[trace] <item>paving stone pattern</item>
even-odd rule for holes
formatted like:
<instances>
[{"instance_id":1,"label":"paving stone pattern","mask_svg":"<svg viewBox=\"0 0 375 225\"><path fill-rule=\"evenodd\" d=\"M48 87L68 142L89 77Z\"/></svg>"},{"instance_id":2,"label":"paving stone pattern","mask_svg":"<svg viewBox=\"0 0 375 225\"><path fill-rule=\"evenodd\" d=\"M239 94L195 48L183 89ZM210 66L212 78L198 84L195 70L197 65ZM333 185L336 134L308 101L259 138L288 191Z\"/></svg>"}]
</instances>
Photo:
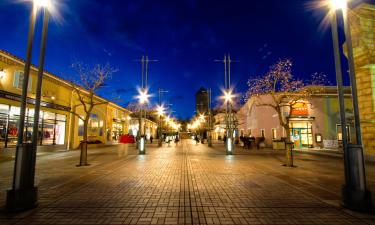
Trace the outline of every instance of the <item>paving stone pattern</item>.
<instances>
[{"instance_id":1,"label":"paving stone pattern","mask_svg":"<svg viewBox=\"0 0 375 225\"><path fill-rule=\"evenodd\" d=\"M374 216L354 213L335 205L339 200L338 195L323 187L305 184L303 181L289 177L303 168L282 168L272 155L242 154L226 157L221 146L211 149L202 145L197 146L186 140L175 147L149 147L146 155L139 155L131 147L126 157L115 157L114 149L105 149L94 160L92 166L85 168L77 168L71 163L62 167L73 167L65 173L57 173L64 176L66 182L48 181L54 175L40 171L47 187L43 187L43 181L38 185L41 189L40 205L37 209L18 214L0 213L0 224L26 224L30 225L49 224L209 224L369 224L375 224ZM103 163L99 156L103 155ZM52 166L46 163L45 167Z\"/></svg>"}]
</instances>

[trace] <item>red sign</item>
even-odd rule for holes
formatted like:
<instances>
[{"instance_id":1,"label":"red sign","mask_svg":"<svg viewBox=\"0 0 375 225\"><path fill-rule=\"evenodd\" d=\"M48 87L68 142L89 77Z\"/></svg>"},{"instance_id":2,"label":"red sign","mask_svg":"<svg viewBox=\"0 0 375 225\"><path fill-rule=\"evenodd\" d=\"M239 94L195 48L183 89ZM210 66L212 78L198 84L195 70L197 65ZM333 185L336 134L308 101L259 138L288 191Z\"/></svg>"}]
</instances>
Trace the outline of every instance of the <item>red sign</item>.
<instances>
[{"instance_id":1,"label":"red sign","mask_svg":"<svg viewBox=\"0 0 375 225\"><path fill-rule=\"evenodd\" d=\"M297 103L293 108L291 112L291 116L308 116L308 108L306 103L304 103L300 102L302 103Z\"/></svg>"}]
</instances>

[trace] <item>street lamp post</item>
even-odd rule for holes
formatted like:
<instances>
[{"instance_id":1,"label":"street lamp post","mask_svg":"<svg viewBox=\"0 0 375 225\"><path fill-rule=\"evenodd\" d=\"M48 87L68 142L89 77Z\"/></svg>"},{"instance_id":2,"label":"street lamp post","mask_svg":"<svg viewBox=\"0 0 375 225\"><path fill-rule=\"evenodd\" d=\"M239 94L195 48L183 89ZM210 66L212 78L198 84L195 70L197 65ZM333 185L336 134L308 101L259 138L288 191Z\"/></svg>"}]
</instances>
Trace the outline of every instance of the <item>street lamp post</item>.
<instances>
[{"instance_id":1,"label":"street lamp post","mask_svg":"<svg viewBox=\"0 0 375 225\"><path fill-rule=\"evenodd\" d=\"M158 109L159 119L158 136L158 147L162 147L162 117L164 113L164 108L162 104L162 93L166 93L169 91L159 88L158 93L159 91L159 104Z\"/></svg>"},{"instance_id":2,"label":"street lamp post","mask_svg":"<svg viewBox=\"0 0 375 225\"><path fill-rule=\"evenodd\" d=\"M47 8L44 8L44 17L43 24L42 37L40 54L39 61L38 75L36 91L35 105L34 114L33 128L32 137L32 142L34 151L36 152L37 148L39 126L40 108L41 100L42 84L44 67L44 63L46 46L47 34L48 30L49 12ZM35 175L35 172L33 170L32 175ZM33 169L35 169L35 163L32 168Z\"/></svg>"},{"instance_id":3,"label":"street lamp post","mask_svg":"<svg viewBox=\"0 0 375 225\"><path fill-rule=\"evenodd\" d=\"M145 122L143 116L143 109L144 105L148 102L149 95L147 89L143 88L142 88L139 93L139 97L138 95L140 107L140 111L139 120L140 118L139 125L139 137L140 135L138 147L139 151L139 154L145 154L145 145L146 141L145 136Z\"/></svg>"},{"instance_id":4,"label":"street lamp post","mask_svg":"<svg viewBox=\"0 0 375 225\"><path fill-rule=\"evenodd\" d=\"M161 147L162 145L162 117L164 113L164 109L163 105L159 104L157 110L157 112L159 116L159 120L158 135L158 146Z\"/></svg>"},{"instance_id":5,"label":"street lamp post","mask_svg":"<svg viewBox=\"0 0 375 225\"><path fill-rule=\"evenodd\" d=\"M212 147L212 117L211 102L212 92L210 88L208 91L208 107L209 105L208 114L208 121L209 119L208 124L209 129L208 138L208 146L211 147Z\"/></svg>"},{"instance_id":6,"label":"street lamp post","mask_svg":"<svg viewBox=\"0 0 375 225\"><path fill-rule=\"evenodd\" d=\"M139 127L138 133L140 137L139 140L139 144L137 141L137 146L139 150L139 154L145 154L145 145L146 141L145 132L146 128L145 127L146 123L145 123L144 119L146 119L146 110L143 110L143 106L148 102L148 96L149 98L148 91L148 66L149 62L158 62L158 60L151 60L146 56L142 56L140 61L141 61L142 68L141 81L141 88L139 97L140 103ZM143 119L143 115L144 113L144 117Z\"/></svg>"},{"instance_id":7,"label":"street lamp post","mask_svg":"<svg viewBox=\"0 0 375 225\"><path fill-rule=\"evenodd\" d=\"M16 151L16 156L14 169L12 189L7 191L6 208L10 211L20 211L30 209L36 207L38 203L38 189L34 185L35 172L36 152L37 138L33 138L39 133L35 130L35 120L37 124L39 120L40 103L41 75L43 72L45 48L49 13L47 8L50 3L48 0L34 0L33 3L30 19L27 48L26 59L24 70L23 78L19 124ZM44 8L44 16L42 40L40 55L40 62L38 74L38 79L37 92L35 106L35 113L38 113L38 117L34 117L34 122L32 143L24 143L24 133L27 99L28 86L30 73L32 49L34 39L36 15L39 7Z\"/></svg>"},{"instance_id":8,"label":"street lamp post","mask_svg":"<svg viewBox=\"0 0 375 225\"><path fill-rule=\"evenodd\" d=\"M231 85L231 63L236 62L238 61L235 61L231 60L229 53L228 55L224 55L224 60L216 60L214 61L223 62L224 64L224 97L226 108L226 135L227 137L225 145L226 147L226 151L227 155L232 155L233 153L234 148L233 139L233 129L232 108L232 99L234 96L232 95L232 91L230 87Z\"/></svg>"},{"instance_id":9,"label":"street lamp post","mask_svg":"<svg viewBox=\"0 0 375 225\"><path fill-rule=\"evenodd\" d=\"M333 11L331 24L333 41L337 83L340 108L341 130L344 155L345 184L343 185L342 192L342 205L353 210L364 211L368 211L372 210L371 191L370 193L366 186L366 179L364 159L359 115L357 91L355 73L353 52L351 39L349 18L347 16L347 10L348 0L331 0L331 6ZM349 71L353 102L353 106L357 144L348 144L347 139L348 135L346 127L347 127L346 121L344 95L342 76L341 61L339 41L337 19L341 11L344 19L344 25L347 49L348 53Z\"/></svg>"}]
</instances>

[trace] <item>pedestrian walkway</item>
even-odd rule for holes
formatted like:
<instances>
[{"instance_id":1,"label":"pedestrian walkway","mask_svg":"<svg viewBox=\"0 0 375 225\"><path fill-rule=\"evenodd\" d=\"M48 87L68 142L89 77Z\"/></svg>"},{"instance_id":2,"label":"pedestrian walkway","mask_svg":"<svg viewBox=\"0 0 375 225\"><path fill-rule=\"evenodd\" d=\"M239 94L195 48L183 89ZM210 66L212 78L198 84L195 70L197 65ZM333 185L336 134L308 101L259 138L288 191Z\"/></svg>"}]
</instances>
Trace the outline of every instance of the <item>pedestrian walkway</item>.
<instances>
[{"instance_id":1,"label":"pedestrian walkway","mask_svg":"<svg viewBox=\"0 0 375 225\"><path fill-rule=\"evenodd\" d=\"M116 146L104 149L92 150L89 154L90 167L75 168L79 152L66 152L51 156L44 156L38 159L37 177L40 190L40 205L37 209L19 214L0 214L0 224L146 224L354 224L375 224L375 216L351 212L340 207L338 203L340 198L338 191L342 182L342 167L340 159L311 155L296 155L296 168L288 168L280 166L284 156L275 152L237 149L234 156L226 156L222 145L215 145L213 149L201 144L196 146L189 140L185 140L177 146L158 148L153 146L148 148L146 155L139 155L132 146L126 154L117 154ZM370 189L374 192L375 182L374 171L371 167L368 171ZM4 200L5 186L1 185L0 200ZM5 171L6 184L10 182L10 171ZM2 165L0 169L6 169Z\"/></svg>"}]
</instances>

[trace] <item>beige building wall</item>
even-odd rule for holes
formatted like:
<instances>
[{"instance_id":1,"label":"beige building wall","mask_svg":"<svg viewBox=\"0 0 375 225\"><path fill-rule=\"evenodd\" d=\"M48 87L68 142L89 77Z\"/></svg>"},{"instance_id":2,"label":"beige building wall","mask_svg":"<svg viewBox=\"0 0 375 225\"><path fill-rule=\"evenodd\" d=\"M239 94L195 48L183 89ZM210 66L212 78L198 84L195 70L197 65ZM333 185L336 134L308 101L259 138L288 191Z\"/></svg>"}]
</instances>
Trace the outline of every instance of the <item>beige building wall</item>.
<instances>
[{"instance_id":1,"label":"beige building wall","mask_svg":"<svg viewBox=\"0 0 375 225\"><path fill-rule=\"evenodd\" d=\"M337 127L340 123L339 105L335 87L326 87L326 93L322 93L314 96L307 102L307 115L299 116L292 116L290 119L290 129L294 128L298 130L302 128L312 129L311 130L308 141L308 145L311 147L327 147L327 142L334 142L338 144L338 133ZM264 134L266 146L272 146L273 138L278 139L286 136L285 130L280 124L277 113L273 108L265 106L258 106L256 102L256 98L253 97L248 100L245 105L241 108L237 114L239 121L244 121L240 126L240 130L243 130L246 136L260 137ZM351 96L350 94L345 94L346 113L348 118L353 118ZM261 102L266 103L273 103L271 95L263 95L259 97ZM354 142L354 125L350 123L351 139ZM289 116L290 112L285 109L283 113L284 116ZM317 142L316 137L318 133L322 140L321 142ZM326 146L323 145L325 141Z\"/></svg>"},{"instance_id":2,"label":"beige building wall","mask_svg":"<svg viewBox=\"0 0 375 225\"><path fill-rule=\"evenodd\" d=\"M48 72L44 72L42 88L42 105L41 110L50 113L54 113L58 116L65 115L66 117L65 130L60 132L64 132L64 144L56 144L63 148L74 149L78 147L83 137L80 131L82 122L77 116L70 112L70 109L76 113L84 115L83 107L78 100L77 94L73 93L72 84ZM94 127L89 134L89 140L96 141L100 141L103 143L112 143L113 140L112 135L108 138L108 132L111 134L114 128L113 124L120 126L123 134L128 133L130 116L130 111L114 103L101 98L99 96L95 96L98 102L104 102L94 107L93 114L97 115L97 120L93 120ZM0 97L0 105L7 105L19 107L20 103L21 88L18 88L15 82L19 82L16 74L23 73L24 67L24 61L7 52L0 50L0 70L6 72L0 79L0 91L2 94ZM37 68L32 65L30 73L30 85L28 94L28 98L35 99L37 76ZM26 104L29 109L34 109L34 104ZM155 122L151 127L152 132L155 133ZM0 140L0 148L3 148L2 142ZM0 119L5 119L3 114ZM43 103L48 104L46 108ZM7 147L15 147L13 145Z\"/></svg>"},{"instance_id":3,"label":"beige building wall","mask_svg":"<svg viewBox=\"0 0 375 225\"><path fill-rule=\"evenodd\" d=\"M353 43L354 56L356 76L358 95L359 106L363 141L365 152L367 154L375 154L375 5L362 4L348 13L351 26L351 30Z\"/></svg>"}]
</instances>

